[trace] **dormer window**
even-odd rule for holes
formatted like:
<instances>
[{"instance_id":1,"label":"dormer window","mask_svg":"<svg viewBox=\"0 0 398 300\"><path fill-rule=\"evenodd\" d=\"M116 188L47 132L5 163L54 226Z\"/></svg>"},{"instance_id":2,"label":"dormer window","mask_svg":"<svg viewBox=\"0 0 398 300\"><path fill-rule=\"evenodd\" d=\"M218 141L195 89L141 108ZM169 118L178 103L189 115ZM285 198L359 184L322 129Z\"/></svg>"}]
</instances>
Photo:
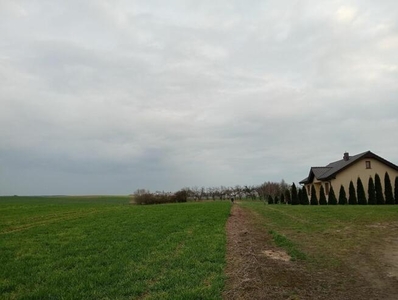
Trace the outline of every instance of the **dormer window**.
<instances>
[{"instance_id":1,"label":"dormer window","mask_svg":"<svg viewBox=\"0 0 398 300\"><path fill-rule=\"evenodd\" d=\"M366 163L366 169L371 169L371 162L369 161L364 162Z\"/></svg>"}]
</instances>

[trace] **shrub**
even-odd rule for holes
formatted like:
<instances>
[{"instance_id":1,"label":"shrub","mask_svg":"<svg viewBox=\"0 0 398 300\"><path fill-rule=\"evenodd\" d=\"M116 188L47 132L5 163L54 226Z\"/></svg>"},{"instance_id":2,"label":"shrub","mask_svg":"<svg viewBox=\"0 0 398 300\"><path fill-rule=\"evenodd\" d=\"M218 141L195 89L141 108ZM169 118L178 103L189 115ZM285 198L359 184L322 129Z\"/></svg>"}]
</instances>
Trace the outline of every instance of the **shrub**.
<instances>
[{"instance_id":1,"label":"shrub","mask_svg":"<svg viewBox=\"0 0 398 300\"><path fill-rule=\"evenodd\" d=\"M182 202L187 202L188 196L188 192L185 190L179 190L181 191L177 191L173 196L173 200L174 200L173 202L181 203Z\"/></svg>"},{"instance_id":2,"label":"shrub","mask_svg":"<svg viewBox=\"0 0 398 300\"><path fill-rule=\"evenodd\" d=\"M154 195L150 193L142 193L144 194L135 195L134 198L135 203L140 205L143 204L155 204L156 200Z\"/></svg>"},{"instance_id":3,"label":"shrub","mask_svg":"<svg viewBox=\"0 0 398 300\"><path fill-rule=\"evenodd\" d=\"M272 195L268 195L268 204L274 204L274 199L273 201Z\"/></svg>"},{"instance_id":4,"label":"shrub","mask_svg":"<svg viewBox=\"0 0 398 300\"><path fill-rule=\"evenodd\" d=\"M187 202L188 194L189 193L185 190L180 190L174 194L168 195L170 194L153 194L148 191L137 193L134 194L134 203L140 205L146 205L159 204L172 203L179 202L179 203L183 202Z\"/></svg>"}]
</instances>

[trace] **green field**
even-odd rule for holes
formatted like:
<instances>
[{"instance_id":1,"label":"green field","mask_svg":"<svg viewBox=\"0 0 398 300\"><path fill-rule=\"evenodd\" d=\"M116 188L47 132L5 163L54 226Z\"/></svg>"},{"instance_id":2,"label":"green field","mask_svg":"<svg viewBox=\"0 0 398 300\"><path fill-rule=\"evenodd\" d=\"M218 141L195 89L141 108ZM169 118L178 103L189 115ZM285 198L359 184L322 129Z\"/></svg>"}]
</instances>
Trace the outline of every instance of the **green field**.
<instances>
[{"instance_id":1,"label":"green field","mask_svg":"<svg viewBox=\"0 0 398 300\"><path fill-rule=\"evenodd\" d=\"M227 201L215 201L145 206L129 205L129 198L118 196L97 196L93 197L0 197L0 299L221 299L225 284L226 240L225 224L230 213L231 204ZM349 269L357 253L368 253L367 249L376 245L382 250L383 240L395 233L398 225L398 206L303 206L269 205L256 201L243 201L238 204L248 211L256 226L266 229L276 246L286 249L291 256L316 276L319 268L341 271L341 265Z\"/></svg>"},{"instance_id":2,"label":"green field","mask_svg":"<svg viewBox=\"0 0 398 300\"><path fill-rule=\"evenodd\" d=\"M226 241L225 232L225 225L230 209L230 203L224 202L192 203L145 206L128 205L128 197L56 197L50 198L36 197L1 197L0 205L0 299L7 299L206 299L220 299L224 284L225 250Z\"/></svg>"}]
</instances>

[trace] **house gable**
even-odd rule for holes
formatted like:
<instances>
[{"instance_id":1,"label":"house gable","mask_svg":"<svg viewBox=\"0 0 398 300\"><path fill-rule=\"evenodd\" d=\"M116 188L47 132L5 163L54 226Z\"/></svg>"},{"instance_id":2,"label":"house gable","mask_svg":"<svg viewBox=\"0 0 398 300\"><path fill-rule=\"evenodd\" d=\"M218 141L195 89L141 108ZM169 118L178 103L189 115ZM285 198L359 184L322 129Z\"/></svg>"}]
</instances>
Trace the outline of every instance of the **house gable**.
<instances>
[{"instance_id":1,"label":"house gable","mask_svg":"<svg viewBox=\"0 0 398 300\"><path fill-rule=\"evenodd\" d=\"M319 180L322 176L324 174L330 170L330 167L311 167L309 174L307 178L300 181L301 185L303 183L310 183L314 181L315 180Z\"/></svg>"},{"instance_id":2,"label":"house gable","mask_svg":"<svg viewBox=\"0 0 398 300\"><path fill-rule=\"evenodd\" d=\"M308 177L300 182L300 184L308 184L314 181L314 177L320 181L329 181L336 178L337 174L345 170L357 162L364 159L373 159L381 163L398 172L398 167L392 163L369 151L362 153L352 156L347 155L347 159L340 160L330 163L324 167L313 167L310 169L310 173Z\"/></svg>"},{"instance_id":3,"label":"house gable","mask_svg":"<svg viewBox=\"0 0 398 300\"><path fill-rule=\"evenodd\" d=\"M308 196L310 193L310 187L314 186L316 192L319 196L320 186L324 186L327 195L329 187L333 187L335 192L342 186L348 191L350 180L355 184L357 179L360 178L364 187L365 191L367 191L369 178L373 178L377 173L382 178L386 172L390 175L390 178L398 177L398 166L380 157L369 151L352 156L348 156L348 152L344 154L344 159L330 163L324 167L313 167L310 169L309 176L300 182L300 184L304 184L307 189Z\"/></svg>"}]
</instances>

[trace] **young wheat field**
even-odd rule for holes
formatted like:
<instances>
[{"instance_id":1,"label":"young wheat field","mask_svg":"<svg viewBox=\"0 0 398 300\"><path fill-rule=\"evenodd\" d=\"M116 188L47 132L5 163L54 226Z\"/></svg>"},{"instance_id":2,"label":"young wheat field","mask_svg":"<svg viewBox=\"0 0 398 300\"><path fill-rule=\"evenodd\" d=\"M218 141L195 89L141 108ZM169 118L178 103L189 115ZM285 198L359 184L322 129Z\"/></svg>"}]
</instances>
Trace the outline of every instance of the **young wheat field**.
<instances>
[{"instance_id":1,"label":"young wheat field","mask_svg":"<svg viewBox=\"0 0 398 300\"><path fill-rule=\"evenodd\" d=\"M225 202L195 203L142 206L128 205L128 197L104 197L92 198L64 197L50 198L18 197L6 198L2 197L0 203L0 299L134 299L138 298L153 299L197 299L198 294L204 299L215 299L220 298L224 283L223 269L225 265L225 225L230 209L230 203Z\"/></svg>"},{"instance_id":2,"label":"young wheat field","mask_svg":"<svg viewBox=\"0 0 398 300\"><path fill-rule=\"evenodd\" d=\"M250 299L264 298L271 299L382 299L393 299L398 292L398 206L305 206L267 205L259 201L240 201L232 205L229 201L211 201L156 205L129 205L129 197L98 196L94 197L0 197L0 299ZM280 253L288 254L290 261L275 260Z\"/></svg>"}]
</instances>

